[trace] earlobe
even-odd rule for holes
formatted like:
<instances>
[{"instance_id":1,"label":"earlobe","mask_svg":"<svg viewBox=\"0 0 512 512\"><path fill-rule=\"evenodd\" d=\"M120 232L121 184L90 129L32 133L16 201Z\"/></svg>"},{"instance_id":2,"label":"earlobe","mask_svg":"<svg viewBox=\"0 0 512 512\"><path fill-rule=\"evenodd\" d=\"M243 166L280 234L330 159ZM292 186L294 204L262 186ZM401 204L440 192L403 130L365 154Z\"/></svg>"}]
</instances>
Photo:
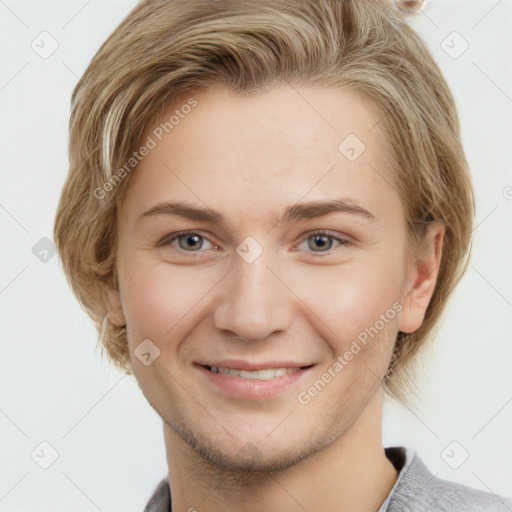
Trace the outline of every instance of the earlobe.
<instances>
[{"instance_id":1,"label":"earlobe","mask_svg":"<svg viewBox=\"0 0 512 512\"><path fill-rule=\"evenodd\" d=\"M403 308L398 327L400 331L407 333L411 333L417 330L423 322L426 310L432 297L436 284L438 276L442 253L442 247L445 228L443 224L437 222L430 224L427 235L429 242L424 255L420 258L416 258L411 264L408 272L406 285L402 297L402 304Z\"/></svg>"}]
</instances>

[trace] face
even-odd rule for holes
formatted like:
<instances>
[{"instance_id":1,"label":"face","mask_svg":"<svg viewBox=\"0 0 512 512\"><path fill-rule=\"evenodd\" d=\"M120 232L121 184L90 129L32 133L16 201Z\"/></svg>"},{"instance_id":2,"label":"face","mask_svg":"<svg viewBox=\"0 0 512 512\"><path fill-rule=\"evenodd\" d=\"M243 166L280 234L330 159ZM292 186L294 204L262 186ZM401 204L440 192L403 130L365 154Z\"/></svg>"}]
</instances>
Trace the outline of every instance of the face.
<instances>
[{"instance_id":1,"label":"face","mask_svg":"<svg viewBox=\"0 0 512 512\"><path fill-rule=\"evenodd\" d=\"M334 442L356 422L380 388L398 331L411 332L419 327L432 290L425 281L407 243L405 218L401 199L392 185L392 176L385 167L387 149L376 127L380 116L363 97L344 91L282 87L241 100L221 88L194 95L197 105L161 140L150 134L157 144L140 163L119 214L117 272L120 294L112 294L111 322L126 323L133 371L147 399L168 426L204 457L232 469L283 468Z\"/></svg>"}]
</instances>

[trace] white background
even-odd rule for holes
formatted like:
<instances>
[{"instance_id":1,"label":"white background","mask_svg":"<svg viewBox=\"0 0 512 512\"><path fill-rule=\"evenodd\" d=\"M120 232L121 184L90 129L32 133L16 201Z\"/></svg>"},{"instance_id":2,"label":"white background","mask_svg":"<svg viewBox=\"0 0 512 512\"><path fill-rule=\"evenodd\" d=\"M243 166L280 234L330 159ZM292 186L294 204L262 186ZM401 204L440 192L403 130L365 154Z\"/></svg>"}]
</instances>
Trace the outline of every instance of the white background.
<instances>
[{"instance_id":1,"label":"white background","mask_svg":"<svg viewBox=\"0 0 512 512\"><path fill-rule=\"evenodd\" d=\"M100 360L93 326L70 293L56 255L44 264L33 254L32 248L43 236L51 239L56 206L67 171L67 126L71 91L97 49L134 5L135 1L33 1L0 0L0 145L0 226L1 232L0 277L0 512L44 511L59 512L139 512L167 470L160 421L142 395L133 377L123 377ZM473 262L449 304L426 373L418 409L413 412L389 402L385 407L384 444L414 446L434 475L497 493L512 495L512 227L512 42L512 0L477 1L431 0L423 12L408 19L428 44L454 92L460 113L464 142L476 188L477 212ZM30 455L44 440L58 452L58 459L47 469L42 469ZM59 44L57 51L44 60L30 46L46 30ZM440 454L452 442L451 465L468 452L470 457L457 469L451 469ZM470 46L458 59L452 57L463 48L463 37Z\"/></svg>"}]
</instances>

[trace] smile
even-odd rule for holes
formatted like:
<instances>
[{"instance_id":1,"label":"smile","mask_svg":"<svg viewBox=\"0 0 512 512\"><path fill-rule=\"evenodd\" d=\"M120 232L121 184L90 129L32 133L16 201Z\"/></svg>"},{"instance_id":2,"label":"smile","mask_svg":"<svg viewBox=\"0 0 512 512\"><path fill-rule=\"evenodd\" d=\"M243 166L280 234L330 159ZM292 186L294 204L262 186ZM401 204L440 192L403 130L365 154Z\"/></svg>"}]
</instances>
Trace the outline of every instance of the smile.
<instances>
[{"instance_id":1,"label":"smile","mask_svg":"<svg viewBox=\"0 0 512 512\"><path fill-rule=\"evenodd\" d=\"M210 366L212 367L207 367L211 372L240 377L247 379L260 380L270 380L276 378L278 378L290 373L294 373L300 370L300 368L284 368L266 369L262 369L251 371L234 368L218 367Z\"/></svg>"},{"instance_id":2,"label":"smile","mask_svg":"<svg viewBox=\"0 0 512 512\"><path fill-rule=\"evenodd\" d=\"M198 364L194 365L200 370L201 379L208 383L208 388L216 393L246 400L251 399L257 400L266 399L279 395L287 390L299 385L313 369L315 363L304 366L298 363L281 361L253 363L232 360L223 362L222 366L219 362L207 364ZM226 362L230 366L225 366Z\"/></svg>"}]
</instances>

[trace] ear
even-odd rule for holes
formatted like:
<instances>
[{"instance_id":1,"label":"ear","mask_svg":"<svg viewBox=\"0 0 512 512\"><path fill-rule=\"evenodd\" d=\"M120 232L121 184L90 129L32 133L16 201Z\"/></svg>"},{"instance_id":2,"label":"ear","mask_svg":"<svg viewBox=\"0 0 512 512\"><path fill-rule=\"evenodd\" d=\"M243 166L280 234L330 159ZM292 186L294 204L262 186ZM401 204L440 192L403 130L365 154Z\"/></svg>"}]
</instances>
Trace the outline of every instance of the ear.
<instances>
[{"instance_id":1,"label":"ear","mask_svg":"<svg viewBox=\"0 0 512 512\"><path fill-rule=\"evenodd\" d=\"M122 326L126 324L126 322L120 298L120 293L117 281L116 273L114 269L112 274L107 281L105 287L105 292L107 297L108 309L107 316L110 323L116 326Z\"/></svg>"},{"instance_id":2,"label":"ear","mask_svg":"<svg viewBox=\"0 0 512 512\"><path fill-rule=\"evenodd\" d=\"M399 330L405 333L411 333L417 330L423 322L426 310L429 304L434 291L437 280L442 251L442 247L445 231L445 226L438 222L433 222L428 226L427 237L427 246L420 258L416 256L411 256L408 267L405 284L402 295L402 311L399 323Z\"/></svg>"}]
</instances>

